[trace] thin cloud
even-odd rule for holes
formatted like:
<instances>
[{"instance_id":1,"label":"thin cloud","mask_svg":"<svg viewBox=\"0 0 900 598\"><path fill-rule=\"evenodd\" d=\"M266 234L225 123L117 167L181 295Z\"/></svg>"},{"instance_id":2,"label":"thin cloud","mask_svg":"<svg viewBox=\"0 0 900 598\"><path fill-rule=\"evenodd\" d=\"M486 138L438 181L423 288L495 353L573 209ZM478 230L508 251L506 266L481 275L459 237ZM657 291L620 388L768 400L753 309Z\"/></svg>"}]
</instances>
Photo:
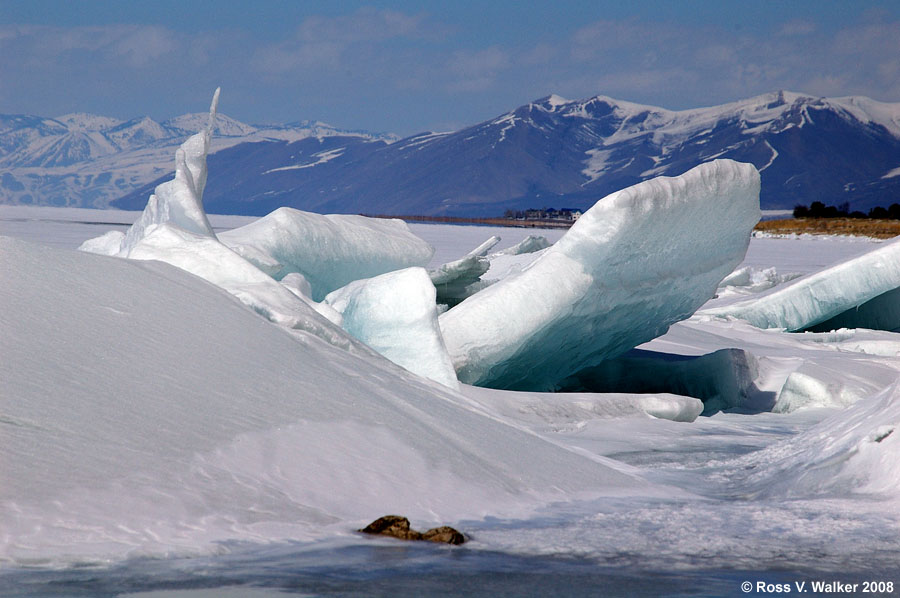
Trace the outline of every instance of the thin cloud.
<instances>
[{"instance_id":1,"label":"thin cloud","mask_svg":"<svg viewBox=\"0 0 900 598\"><path fill-rule=\"evenodd\" d=\"M396 11L365 8L352 14L333 17L315 16L308 17L300 24L292 37L262 47L257 50L255 61L259 68L269 73L278 74L300 69L336 69L355 63L364 62L367 58L367 53L361 51L359 47L373 44L377 46L396 39L428 39L430 31L421 15L410 15Z\"/></svg>"}]
</instances>

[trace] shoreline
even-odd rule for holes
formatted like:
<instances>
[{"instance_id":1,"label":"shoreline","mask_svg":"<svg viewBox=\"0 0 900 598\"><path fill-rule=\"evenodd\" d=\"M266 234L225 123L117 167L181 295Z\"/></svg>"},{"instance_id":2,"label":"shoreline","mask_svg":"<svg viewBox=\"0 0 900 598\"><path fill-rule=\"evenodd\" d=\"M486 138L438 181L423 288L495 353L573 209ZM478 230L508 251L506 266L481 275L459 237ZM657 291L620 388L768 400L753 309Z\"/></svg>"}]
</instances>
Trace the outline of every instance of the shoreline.
<instances>
[{"instance_id":1,"label":"shoreline","mask_svg":"<svg viewBox=\"0 0 900 598\"><path fill-rule=\"evenodd\" d=\"M473 218L442 216L389 215L375 214L360 214L365 217L387 219L398 219L408 222L443 224L478 225L518 228L566 229L571 227L574 221L545 220L516 220L503 217L483 218Z\"/></svg>"},{"instance_id":2,"label":"shoreline","mask_svg":"<svg viewBox=\"0 0 900 598\"><path fill-rule=\"evenodd\" d=\"M900 220L893 220L853 218L792 218L788 219L760 221L753 230L773 234L841 235L884 239L889 239L900 235Z\"/></svg>"}]
</instances>

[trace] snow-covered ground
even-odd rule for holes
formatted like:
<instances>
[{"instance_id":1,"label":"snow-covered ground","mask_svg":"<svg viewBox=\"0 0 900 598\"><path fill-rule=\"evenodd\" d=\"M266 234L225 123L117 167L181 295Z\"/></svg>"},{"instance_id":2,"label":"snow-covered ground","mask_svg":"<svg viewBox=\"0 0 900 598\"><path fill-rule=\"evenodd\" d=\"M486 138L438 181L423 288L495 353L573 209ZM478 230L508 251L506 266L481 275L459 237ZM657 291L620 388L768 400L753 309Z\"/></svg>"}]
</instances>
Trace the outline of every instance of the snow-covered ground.
<instances>
[{"instance_id":1,"label":"snow-covered ground","mask_svg":"<svg viewBox=\"0 0 900 598\"><path fill-rule=\"evenodd\" d=\"M113 595L157 589L241 585L241 595L269 595L265 587L335 593L322 579L340 579L342 591L364 594L373 586L387 593L415 595L405 580L417 579L435 594L448 593L464 578L470 594L512 588L534 596L565 583L579 583L587 595L601 586L640 596L674 588L682 595L736 595L741 580L890 579L900 558L896 435L900 339L895 333L864 330L794 335L696 316L640 348L652 356L660 353L690 357L734 348L752 364L731 381L743 390L747 408L698 418L690 400L670 392L544 395L463 387L461 395L421 380L373 354L353 355L310 337L299 339L270 324L213 286L166 264L128 262L72 251L84 240L137 217L136 213L0 207L2 245L0 311L3 375L0 384L3 462L2 595ZM752 279L763 286L880 248L884 244L843 238L789 239L753 238L741 268L752 268L731 291L751 295ZM418 547L359 538L351 531L386 512L403 512L419 525L453 523L473 538L463 548ZM437 249L431 265L459 258L495 233L503 238L496 251L536 231L413 224L410 229ZM326 492L334 512L319 516L298 509ZM799 408L778 414L761 408L786 393ZM247 219L210 216L217 231L243 224ZM689 394L676 367L667 379L671 392ZM692 371L714 379L720 362ZM41 476L17 468L25 455ZM558 231L539 231L556 241Z\"/></svg>"}]
</instances>

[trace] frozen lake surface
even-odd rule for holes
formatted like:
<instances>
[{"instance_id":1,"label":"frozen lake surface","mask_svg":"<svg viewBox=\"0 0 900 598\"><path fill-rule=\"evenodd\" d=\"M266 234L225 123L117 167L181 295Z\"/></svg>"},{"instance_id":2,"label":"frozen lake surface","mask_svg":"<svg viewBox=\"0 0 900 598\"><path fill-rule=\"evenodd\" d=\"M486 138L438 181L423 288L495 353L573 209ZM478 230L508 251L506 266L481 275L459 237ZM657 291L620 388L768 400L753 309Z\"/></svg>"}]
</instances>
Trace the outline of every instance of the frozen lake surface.
<instances>
[{"instance_id":1,"label":"frozen lake surface","mask_svg":"<svg viewBox=\"0 0 900 598\"><path fill-rule=\"evenodd\" d=\"M570 450L610 459L645 481L670 490L639 495L577 498L545 504L532 513L515 517L473 517L451 522L472 538L461 547L422 545L359 537L350 528L318 540L286 541L281 538L216 542L214 551L187 543L182 549L103 560L59 561L36 554L0 565L0 596L126 596L190 598L291 595L314 596L718 596L743 595L741 583L792 584L818 580L848 583L874 581L900 583L900 502L890 495L832 491L792 494L767 491L766 478L753 477L765 467L752 459L842 414L836 406L775 413L734 410L683 422L647 417L585 417L584 406L553 404L549 408L523 407L518 413L496 412L515 426ZM847 338L794 335L691 320L648 344L646 350L703 354L735 345L761 356L766 375L755 380L783 382L785 368L802 358L820 369L838 368L835 381L858 377L859 389L887 387L900 370L895 333L860 332L857 349L849 348ZM0 207L0 234L68 250L110 229L124 230L139 213ZM878 247L873 241L842 238L753 238L743 266L776 269L778 273L805 274ZM534 233L556 242L564 231L414 224L409 228L436 248L433 266L457 259L494 234L503 238L498 250ZM216 231L237 227L253 219L210 215Z\"/></svg>"}]
</instances>

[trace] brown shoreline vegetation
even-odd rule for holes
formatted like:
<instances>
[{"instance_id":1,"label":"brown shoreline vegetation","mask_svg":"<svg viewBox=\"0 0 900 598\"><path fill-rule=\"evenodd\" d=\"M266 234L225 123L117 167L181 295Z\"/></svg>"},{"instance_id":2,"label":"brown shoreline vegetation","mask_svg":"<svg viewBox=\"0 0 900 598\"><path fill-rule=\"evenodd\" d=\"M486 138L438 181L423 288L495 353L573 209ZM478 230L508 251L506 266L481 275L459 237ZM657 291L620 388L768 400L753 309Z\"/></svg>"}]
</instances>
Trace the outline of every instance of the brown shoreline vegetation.
<instances>
[{"instance_id":1,"label":"brown shoreline vegetation","mask_svg":"<svg viewBox=\"0 0 900 598\"><path fill-rule=\"evenodd\" d=\"M760 221L754 230L774 234L801 234L806 233L816 235L841 235L862 236L883 239L891 238L900 235L900 220L858 218L792 218L788 219Z\"/></svg>"}]
</instances>

